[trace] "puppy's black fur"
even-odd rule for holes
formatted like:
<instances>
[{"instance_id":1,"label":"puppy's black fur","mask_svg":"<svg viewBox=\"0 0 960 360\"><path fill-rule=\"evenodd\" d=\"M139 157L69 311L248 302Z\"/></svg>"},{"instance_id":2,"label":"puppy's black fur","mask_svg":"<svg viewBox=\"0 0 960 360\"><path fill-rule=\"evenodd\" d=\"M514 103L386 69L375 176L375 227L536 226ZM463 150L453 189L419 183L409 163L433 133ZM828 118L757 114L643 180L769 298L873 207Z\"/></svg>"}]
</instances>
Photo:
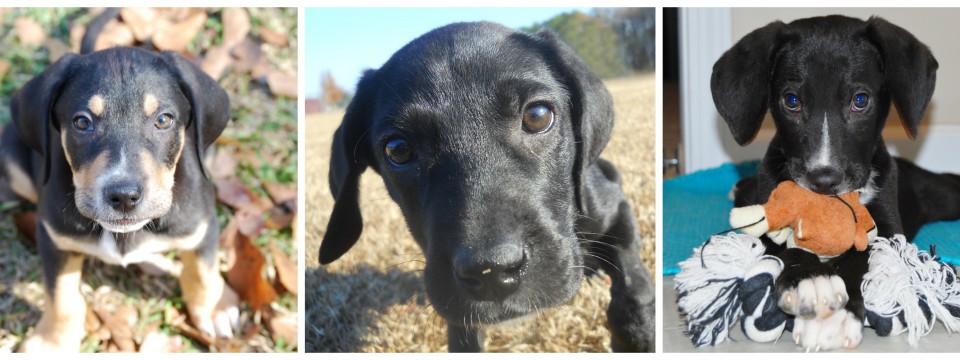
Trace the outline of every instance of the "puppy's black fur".
<instances>
[{"instance_id":1,"label":"puppy's black fur","mask_svg":"<svg viewBox=\"0 0 960 360\"><path fill-rule=\"evenodd\" d=\"M901 233L911 240L923 224L934 221L960 218L960 177L950 174L935 174L920 168L906 160L892 157L885 146L881 134L892 102L896 107L909 137L915 137L934 88L938 63L928 48L907 31L876 16L865 21L839 15L798 20L788 24L774 22L745 36L716 62L711 83L715 104L739 144L746 145L755 136L768 109L772 114L777 130L755 176L743 179L736 187L735 202L736 207L764 203L778 183L789 179L822 195L861 190L861 198L877 223L879 236L886 237ZM784 260L785 269L777 281L779 291L795 287L800 280L821 275L839 275L844 281L850 298L845 307L863 321L865 312L859 285L867 269L868 252L851 251L821 264L819 257L800 249L789 249L766 240L769 251Z\"/></svg>"},{"instance_id":2,"label":"puppy's black fur","mask_svg":"<svg viewBox=\"0 0 960 360\"><path fill-rule=\"evenodd\" d=\"M125 265L144 260L138 256L165 250L192 251L203 265L185 264L185 275L199 267L212 270L197 276L214 278L219 230L215 209L215 191L202 166L202 152L223 131L229 119L229 98L214 80L173 52L156 53L134 48L113 48L83 55L67 54L19 89L11 104L13 122L4 129L0 153L6 174L21 197L37 202L38 220L36 235L48 298L48 308L34 335L46 345L68 349L80 347L74 336L63 335L76 332L74 314L49 314L56 306L83 301L77 289L57 287L62 278L66 259L89 254L110 263ZM211 294L194 294L201 299L221 296L215 285ZM204 292L209 284L196 284L181 278Z\"/></svg>"},{"instance_id":3,"label":"puppy's black fur","mask_svg":"<svg viewBox=\"0 0 960 360\"><path fill-rule=\"evenodd\" d=\"M524 34L490 23L456 23L428 32L396 52L382 68L365 72L334 140L329 179L336 202L319 254L323 264L336 260L356 242L363 228L358 201L358 176L369 166L382 176L392 198L400 205L410 230L426 256L425 280L427 292L436 311L448 320L450 351L479 351L483 346L476 327L523 316L568 301L578 289L586 264L604 269L613 278L612 301L608 311L615 350L653 351L654 298L648 274L639 258L640 246L635 220L619 185L619 176L613 165L599 158L613 127L613 102L598 77L553 33ZM537 122L525 125L525 116L552 122L541 129Z\"/></svg>"}]
</instances>

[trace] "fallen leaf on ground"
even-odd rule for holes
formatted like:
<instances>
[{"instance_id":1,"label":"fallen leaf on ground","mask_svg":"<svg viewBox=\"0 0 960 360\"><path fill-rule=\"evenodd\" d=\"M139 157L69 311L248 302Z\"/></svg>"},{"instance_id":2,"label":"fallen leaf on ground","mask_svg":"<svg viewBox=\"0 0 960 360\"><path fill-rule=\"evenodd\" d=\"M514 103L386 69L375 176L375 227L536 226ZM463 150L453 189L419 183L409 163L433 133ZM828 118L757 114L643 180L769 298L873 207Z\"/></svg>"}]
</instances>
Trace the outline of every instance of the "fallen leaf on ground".
<instances>
[{"instance_id":1,"label":"fallen leaf on ground","mask_svg":"<svg viewBox=\"0 0 960 360\"><path fill-rule=\"evenodd\" d=\"M222 17L223 31L223 40L222 45L229 50L245 39L251 28L250 23L250 19L246 9L240 8L228 8L224 10Z\"/></svg>"},{"instance_id":2,"label":"fallen leaf on ground","mask_svg":"<svg viewBox=\"0 0 960 360\"><path fill-rule=\"evenodd\" d=\"M93 333L97 331L101 328L101 321L90 306L87 306L87 312L85 317L84 328L88 333Z\"/></svg>"},{"instance_id":3,"label":"fallen leaf on ground","mask_svg":"<svg viewBox=\"0 0 960 360\"><path fill-rule=\"evenodd\" d=\"M275 287L279 290L285 290L294 295L298 295L298 277L297 264L295 260L289 259L291 258L272 241L269 245L271 257L276 269L276 275Z\"/></svg>"},{"instance_id":4,"label":"fallen leaf on ground","mask_svg":"<svg viewBox=\"0 0 960 360\"><path fill-rule=\"evenodd\" d=\"M64 55L71 52L71 48L64 43L60 40L55 38L48 38L44 43L44 47L48 49L49 55L49 63L54 63ZM2 74L0 74L0 78L2 78Z\"/></svg>"},{"instance_id":5,"label":"fallen leaf on ground","mask_svg":"<svg viewBox=\"0 0 960 360\"><path fill-rule=\"evenodd\" d=\"M95 311L101 320L104 327L109 330L111 343L116 347L115 351L131 352L136 351L136 345L134 341L134 334L129 321L129 313L120 309L117 314L111 314L104 309L96 309Z\"/></svg>"},{"instance_id":6,"label":"fallen leaf on ground","mask_svg":"<svg viewBox=\"0 0 960 360\"><path fill-rule=\"evenodd\" d=\"M298 320L296 314L286 314L284 315L277 315L271 316L268 320L268 328L275 343L279 343L281 338L288 344L292 345L292 348L299 348L298 339Z\"/></svg>"},{"instance_id":7,"label":"fallen leaf on ground","mask_svg":"<svg viewBox=\"0 0 960 360\"><path fill-rule=\"evenodd\" d=\"M257 41L249 37L247 37L231 48L230 53L231 57L234 59L233 68L234 72L239 73L244 73L249 72L261 61L262 55L261 44Z\"/></svg>"},{"instance_id":8,"label":"fallen leaf on ground","mask_svg":"<svg viewBox=\"0 0 960 360\"><path fill-rule=\"evenodd\" d=\"M171 351L171 337L162 333L158 330L153 330L145 335L138 352L145 353L165 353Z\"/></svg>"},{"instance_id":9,"label":"fallen leaf on ground","mask_svg":"<svg viewBox=\"0 0 960 360\"><path fill-rule=\"evenodd\" d=\"M203 58L201 65L202 70L213 79L220 79L225 72L227 68L232 62L228 48L221 46L214 46L209 48Z\"/></svg>"},{"instance_id":10,"label":"fallen leaf on ground","mask_svg":"<svg viewBox=\"0 0 960 360\"><path fill-rule=\"evenodd\" d=\"M297 196L297 187L294 185L289 185L277 182L264 182L262 185L264 189L274 202L278 204L290 200L295 200Z\"/></svg>"},{"instance_id":11,"label":"fallen leaf on ground","mask_svg":"<svg viewBox=\"0 0 960 360\"><path fill-rule=\"evenodd\" d=\"M137 41L144 42L151 37L156 29L157 22L157 11L151 8L124 8L120 10L120 16L123 20L131 29Z\"/></svg>"},{"instance_id":12,"label":"fallen leaf on ground","mask_svg":"<svg viewBox=\"0 0 960 360\"><path fill-rule=\"evenodd\" d=\"M221 180L216 183L218 200L238 210L246 210L253 213L261 213L268 209L272 208L273 204L269 200L265 200L260 197L234 177L230 177Z\"/></svg>"},{"instance_id":13,"label":"fallen leaf on ground","mask_svg":"<svg viewBox=\"0 0 960 360\"><path fill-rule=\"evenodd\" d=\"M23 17L15 19L14 23L14 31L21 44L36 47L42 45L47 36L43 28L35 21L29 18Z\"/></svg>"},{"instance_id":14,"label":"fallen leaf on ground","mask_svg":"<svg viewBox=\"0 0 960 360\"><path fill-rule=\"evenodd\" d=\"M213 161L208 168L211 176L216 181L226 178L235 174L237 169L238 161L237 157L230 150L223 148L218 148L218 149Z\"/></svg>"},{"instance_id":15,"label":"fallen leaf on ground","mask_svg":"<svg viewBox=\"0 0 960 360\"><path fill-rule=\"evenodd\" d=\"M289 200L285 202L278 204L268 212L268 218L264 221L264 225L270 229L279 230L283 229L291 225L294 219L295 209L295 200Z\"/></svg>"},{"instance_id":16,"label":"fallen leaf on ground","mask_svg":"<svg viewBox=\"0 0 960 360\"><path fill-rule=\"evenodd\" d=\"M132 30L125 24L116 19L113 19L108 22L97 37L94 47L97 51L119 46L130 46L134 44L135 39Z\"/></svg>"},{"instance_id":17,"label":"fallen leaf on ground","mask_svg":"<svg viewBox=\"0 0 960 360\"><path fill-rule=\"evenodd\" d=\"M2 81L5 75L9 70L11 66L10 62L4 59L0 59L0 81Z\"/></svg>"},{"instance_id":18,"label":"fallen leaf on ground","mask_svg":"<svg viewBox=\"0 0 960 360\"><path fill-rule=\"evenodd\" d=\"M153 44L160 50L166 50L178 52L183 52L196 35L202 28L207 18L206 14L202 12L195 12L182 21L178 22L171 26L156 32L153 37Z\"/></svg>"},{"instance_id":19,"label":"fallen leaf on ground","mask_svg":"<svg viewBox=\"0 0 960 360\"><path fill-rule=\"evenodd\" d=\"M266 282L262 274L263 267L266 262L264 256L259 249L252 244L249 237L243 234L238 229L222 236L234 236L233 247L229 249L227 257L229 266L227 273L227 283L236 291L240 298L248 303L254 311L259 311L272 302L276 300L276 293L270 284Z\"/></svg>"},{"instance_id":20,"label":"fallen leaf on ground","mask_svg":"<svg viewBox=\"0 0 960 360\"><path fill-rule=\"evenodd\" d=\"M274 70L267 74L267 82L270 89L274 95L296 98L298 94L298 85L297 76L284 73L278 70Z\"/></svg>"},{"instance_id":21,"label":"fallen leaf on ground","mask_svg":"<svg viewBox=\"0 0 960 360\"><path fill-rule=\"evenodd\" d=\"M286 34L266 27L261 25L259 28L260 37L267 43L281 47L287 46L288 42L288 38Z\"/></svg>"},{"instance_id":22,"label":"fallen leaf on ground","mask_svg":"<svg viewBox=\"0 0 960 360\"><path fill-rule=\"evenodd\" d=\"M70 38L71 50L75 53L79 53L81 46L82 39L86 31L86 26L78 24L74 24L70 29L69 40Z\"/></svg>"}]
</instances>

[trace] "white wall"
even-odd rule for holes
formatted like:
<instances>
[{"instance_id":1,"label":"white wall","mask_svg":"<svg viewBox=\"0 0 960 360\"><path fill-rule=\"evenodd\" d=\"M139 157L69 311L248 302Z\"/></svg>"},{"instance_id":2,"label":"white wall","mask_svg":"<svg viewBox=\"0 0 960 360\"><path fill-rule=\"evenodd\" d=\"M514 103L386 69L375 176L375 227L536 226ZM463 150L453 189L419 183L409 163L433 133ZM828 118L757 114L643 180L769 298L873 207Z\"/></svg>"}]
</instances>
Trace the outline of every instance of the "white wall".
<instances>
[{"instance_id":1,"label":"white wall","mask_svg":"<svg viewBox=\"0 0 960 360\"><path fill-rule=\"evenodd\" d=\"M864 8L850 9L734 8L729 10L729 30L716 29L723 34L730 34L730 42L735 42L751 31L776 20L787 22L801 18L834 14L840 14L865 19L874 14L908 30L929 47L940 64L936 90L916 141L907 139L899 123L896 111L892 110L884 136L892 153L911 159L923 166L935 171L960 172L960 142L960 55L960 9L878 9ZM763 129L754 143L742 148L736 144L716 110L694 100L698 105L692 109L689 104L681 105L684 136L683 142L687 153L707 155L695 157L685 156L685 167L688 172L714 167L729 161L736 162L761 158L775 130L768 116ZM681 54L681 61L687 62L687 66L713 66L703 58L717 59L722 52L707 46L701 51L696 50L708 44L695 37L685 37L681 33L681 41L688 41L680 46L688 54ZM681 89L681 102L685 93L689 99L702 94L694 89ZM700 12L714 13L719 9L683 9L688 15ZM688 78L682 84L709 82L709 78L692 81ZM692 71L688 76L700 78L708 75ZM719 141L695 141L714 138Z\"/></svg>"}]
</instances>

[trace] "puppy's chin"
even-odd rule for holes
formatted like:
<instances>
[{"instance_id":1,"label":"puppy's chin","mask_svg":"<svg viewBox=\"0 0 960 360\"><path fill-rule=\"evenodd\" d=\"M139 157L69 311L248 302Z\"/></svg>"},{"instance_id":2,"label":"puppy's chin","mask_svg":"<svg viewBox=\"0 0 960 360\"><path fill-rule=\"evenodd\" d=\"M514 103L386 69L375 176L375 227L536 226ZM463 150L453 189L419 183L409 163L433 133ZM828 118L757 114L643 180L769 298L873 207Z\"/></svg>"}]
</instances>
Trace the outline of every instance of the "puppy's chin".
<instances>
[{"instance_id":1,"label":"puppy's chin","mask_svg":"<svg viewBox=\"0 0 960 360\"><path fill-rule=\"evenodd\" d=\"M117 220L113 221L101 220L96 222L105 229L104 230L115 233L125 233L137 231L143 228L143 227L152 220L150 218L145 220Z\"/></svg>"}]
</instances>

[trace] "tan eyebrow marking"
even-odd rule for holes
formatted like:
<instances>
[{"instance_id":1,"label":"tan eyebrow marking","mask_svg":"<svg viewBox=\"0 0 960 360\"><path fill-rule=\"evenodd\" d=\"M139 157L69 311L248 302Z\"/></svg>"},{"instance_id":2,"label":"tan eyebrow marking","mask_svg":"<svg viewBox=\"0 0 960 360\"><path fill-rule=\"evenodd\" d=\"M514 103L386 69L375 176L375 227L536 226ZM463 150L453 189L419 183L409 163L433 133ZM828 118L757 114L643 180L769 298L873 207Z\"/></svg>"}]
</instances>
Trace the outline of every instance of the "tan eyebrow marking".
<instances>
[{"instance_id":1,"label":"tan eyebrow marking","mask_svg":"<svg viewBox=\"0 0 960 360\"><path fill-rule=\"evenodd\" d=\"M158 108L159 104L157 98L152 94L149 93L144 96L144 101L143 106L145 114L148 116L152 115Z\"/></svg>"},{"instance_id":2,"label":"tan eyebrow marking","mask_svg":"<svg viewBox=\"0 0 960 360\"><path fill-rule=\"evenodd\" d=\"M104 107L104 98L100 95L94 95L89 99L88 104L89 109L94 115L99 116L103 115Z\"/></svg>"}]
</instances>

